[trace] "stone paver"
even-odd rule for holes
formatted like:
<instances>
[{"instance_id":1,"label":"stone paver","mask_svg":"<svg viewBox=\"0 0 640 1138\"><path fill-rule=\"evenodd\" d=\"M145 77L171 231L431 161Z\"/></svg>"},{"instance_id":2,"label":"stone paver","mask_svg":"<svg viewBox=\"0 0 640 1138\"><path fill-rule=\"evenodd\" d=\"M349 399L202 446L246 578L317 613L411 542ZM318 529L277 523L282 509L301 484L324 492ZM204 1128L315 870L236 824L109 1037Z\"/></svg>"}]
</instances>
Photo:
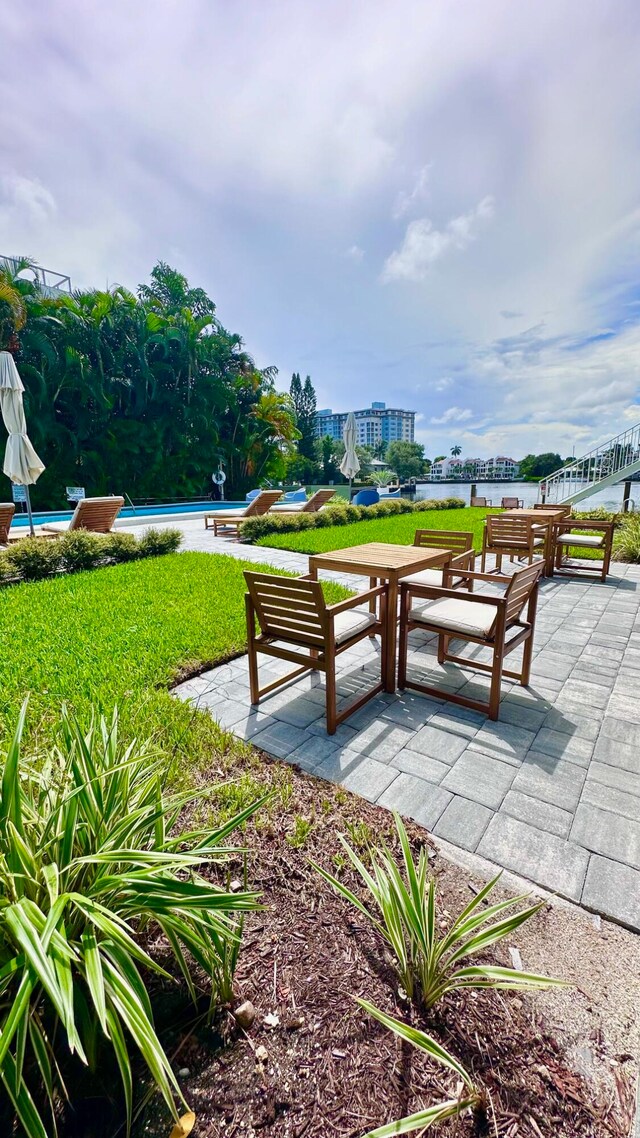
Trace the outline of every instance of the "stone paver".
<instances>
[{"instance_id":1,"label":"stone paver","mask_svg":"<svg viewBox=\"0 0 640 1138\"><path fill-rule=\"evenodd\" d=\"M504 682L501 719L495 724L479 713L412 692L380 695L328 738L325 727L323 678L304 678L262 702L258 711L250 709L246 658L241 658L180 685L174 694L209 712L227 729L269 753L420 822L443 840L468 850L606 916L640 930L640 567L614 564L608 584L557 578L542 583L530 688ZM288 551L246 546L205 532L201 520L184 522L185 548L220 553L298 573L307 571L307 558ZM486 697L487 677L478 673L438 667L432 638L412 633L409 667L451 690ZM339 659L338 687L344 697L370 683L375 672L380 650L367 642ZM367 587L363 578L326 574L354 589ZM271 662L260 673L275 679L280 665Z\"/></svg>"}]
</instances>

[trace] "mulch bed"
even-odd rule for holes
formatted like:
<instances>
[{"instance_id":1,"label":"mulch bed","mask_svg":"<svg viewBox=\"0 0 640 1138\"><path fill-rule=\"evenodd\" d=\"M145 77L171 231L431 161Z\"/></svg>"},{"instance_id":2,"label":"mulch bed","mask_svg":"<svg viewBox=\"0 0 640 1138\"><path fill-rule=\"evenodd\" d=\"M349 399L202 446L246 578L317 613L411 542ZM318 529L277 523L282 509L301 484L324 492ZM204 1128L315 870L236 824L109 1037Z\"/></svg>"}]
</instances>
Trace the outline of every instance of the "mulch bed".
<instances>
[{"instance_id":1,"label":"mulch bed","mask_svg":"<svg viewBox=\"0 0 640 1138\"><path fill-rule=\"evenodd\" d=\"M468 1117L435 1128L444 1138L466 1138L483 1133L503 1138L629 1138L633 1114L632 1072L621 1064L611 1094L598 1093L572 1067L561 1046L536 1008L536 994L480 992L445 998L429 1017L403 1000L394 971L380 941L356 911L339 898L308 864L311 857L336 873L337 832L343 832L352 842L394 837L390 813L293 770L291 798L248 826L249 880L263 895L265 910L249 916L237 976L237 998L251 1001L258 1014L248 1031L240 1030L230 1012L223 1012L213 1023L171 1028L164 1037L167 1050L174 1058L185 1097L197 1117L193 1138L360 1138L373 1128L456 1094L455 1079L360 1010L353 999L361 995L388 1013L429 1031L460 1059L487 1093L488 1127ZM431 866L439 881L443 921L468 903L473 883L431 848ZM170 1130L165 1110L156 1103L137 1121L136 1135L167 1138ZM302 846L293 845L296 816L312 823ZM415 850L430 839L419 826L407 827ZM359 884L350 870L340 868L346 882L358 892ZM511 964L505 946L491 960ZM282 771L282 766L265 758L266 772ZM544 909L534 920L545 922Z\"/></svg>"}]
</instances>

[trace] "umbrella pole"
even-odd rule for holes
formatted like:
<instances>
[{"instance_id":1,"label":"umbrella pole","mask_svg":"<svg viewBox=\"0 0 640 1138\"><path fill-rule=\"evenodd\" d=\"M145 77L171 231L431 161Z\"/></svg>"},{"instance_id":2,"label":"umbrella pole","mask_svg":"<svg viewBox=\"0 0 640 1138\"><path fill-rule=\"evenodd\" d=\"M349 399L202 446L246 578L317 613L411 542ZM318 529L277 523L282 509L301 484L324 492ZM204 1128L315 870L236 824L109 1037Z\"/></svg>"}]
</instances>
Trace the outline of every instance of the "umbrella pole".
<instances>
[{"instance_id":1,"label":"umbrella pole","mask_svg":"<svg viewBox=\"0 0 640 1138\"><path fill-rule=\"evenodd\" d=\"M25 486L27 509L29 521L30 533L31 538L35 536L35 534L30 497L29 485Z\"/></svg>"}]
</instances>

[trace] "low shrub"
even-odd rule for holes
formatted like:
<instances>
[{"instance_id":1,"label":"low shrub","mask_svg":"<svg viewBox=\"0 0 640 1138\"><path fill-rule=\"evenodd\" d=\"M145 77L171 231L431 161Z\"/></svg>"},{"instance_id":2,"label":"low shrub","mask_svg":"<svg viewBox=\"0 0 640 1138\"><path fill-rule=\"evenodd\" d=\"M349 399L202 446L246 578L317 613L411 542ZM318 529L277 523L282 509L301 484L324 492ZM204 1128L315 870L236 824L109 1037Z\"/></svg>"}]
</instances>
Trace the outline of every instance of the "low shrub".
<instances>
[{"instance_id":1,"label":"low shrub","mask_svg":"<svg viewBox=\"0 0 640 1138\"><path fill-rule=\"evenodd\" d=\"M62 568L62 551L58 540L27 537L10 546L4 555L13 576L21 578L26 581L40 580L57 572Z\"/></svg>"},{"instance_id":2,"label":"low shrub","mask_svg":"<svg viewBox=\"0 0 640 1138\"><path fill-rule=\"evenodd\" d=\"M84 530L78 529L64 534L57 542L58 550L62 558L62 568L69 572L88 570L95 567L104 560L104 543L101 535Z\"/></svg>"},{"instance_id":3,"label":"low shrub","mask_svg":"<svg viewBox=\"0 0 640 1138\"><path fill-rule=\"evenodd\" d=\"M583 510L572 510L572 518L577 520L584 519L608 521L613 521L618 525L625 516L617 511L610 511L603 507L592 507L594 508Z\"/></svg>"},{"instance_id":4,"label":"low shrub","mask_svg":"<svg viewBox=\"0 0 640 1138\"><path fill-rule=\"evenodd\" d=\"M115 531L111 533L103 535L101 543L103 556L108 562L119 563L135 560L140 557L139 542L133 534L125 531Z\"/></svg>"},{"instance_id":5,"label":"low shrub","mask_svg":"<svg viewBox=\"0 0 640 1138\"><path fill-rule=\"evenodd\" d=\"M138 544L139 556L145 557L169 554L177 551L183 540L182 532L176 528L158 529L150 527L144 533Z\"/></svg>"},{"instance_id":6,"label":"low shrub","mask_svg":"<svg viewBox=\"0 0 640 1138\"><path fill-rule=\"evenodd\" d=\"M342 835L338 835L344 852L366 887L368 904L320 866L314 866L324 879L368 920L384 941L394 957L401 985L409 998L418 1000L429 1010L447 993L472 988L494 988L517 989L545 988L563 983L545 976L522 972L509 968L467 963L468 958L511 935L526 921L539 911L544 901L505 915L507 911L527 899L525 895L498 902L487 902L500 877L500 873L482 888L456 918L445 921L438 911L435 879L430 876L426 848L421 848L417 865L413 858L407 833L397 812L394 817L402 855L401 869L386 844L370 849L368 868Z\"/></svg>"},{"instance_id":7,"label":"low shrub","mask_svg":"<svg viewBox=\"0 0 640 1138\"><path fill-rule=\"evenodd\" d=\"M58 539L26 538L19 541L0 554L0 584L18 580L33 581L50 576L60 571L69 572L83 571L105 565L174 553L182 543L182 532L177 529L158 530L150 528L139 541L133 534L122 532L98 534L83 530L67 532Z\"/></svg>"},{"instance_id":8,"label":"low shrub","mask_svg":"<svg viewBox=\"0 0 640 1138\"><path fill-rule=\"evenodd\" d=\"M467 504L460 498L450 498L439 500L420 500L413 502L404 498L383 500L370 506L357 506L346 503L327 506L315 514L300 513L288 515L267 514L248 519L240 525L240 539L250 544L273 534L285 534L313 528L325 528L337 526L344 526L360 521L429 510L439 510L463 508Z\"/></svg>"},{"instance_id":9,"label":"low shrub","mask_svg":"<svg viewBox=\"0 0 640 1138\"><path fill-rule=\"evenodd\" d=\"M104 1082L107 1054L115 1059L122 1081L128 1133L132 1119L134 1085L129 1048L137 1050L174 1118L178 1117L175 1103L184 1101L171 1064L155 1031L151 1002L140 967L172 983L172 976L145 950L152 936L164 936L164 952L172 957L194 1001L200 996L192 977L194 961L208 980L212 1002L218 1003L227 970L235 964L242 913L257 908L257 895L248 891L231 892L201 874L201 868L228 856L225 838L260 807L260 799L216 829L193 829L179 836L171 833L182 807L204 793L166 795L164 787L168 764L143 743L120 743L116 712L111 722L93 720L87 733L64 712L58 745L37 765L20 752L27 707L24 703L5 761L0 791L0 954L4 965L0 1006L0 1078L25 1138L42 1138L56 1131L56 1114L68 1094L73 1109L74 1075L81 1063Z\"/></svg>"},{"instance_id":10,"label":"low shrub","mask_svg":"<svg viewBox=\"0 0 640 1138\"><path fill-rule=\"evenodd\" d=\"M615 535L612 554L614 559L623 562L640 563L640 514L628 514L623 517Z\"/></svg>"}]
</instances>

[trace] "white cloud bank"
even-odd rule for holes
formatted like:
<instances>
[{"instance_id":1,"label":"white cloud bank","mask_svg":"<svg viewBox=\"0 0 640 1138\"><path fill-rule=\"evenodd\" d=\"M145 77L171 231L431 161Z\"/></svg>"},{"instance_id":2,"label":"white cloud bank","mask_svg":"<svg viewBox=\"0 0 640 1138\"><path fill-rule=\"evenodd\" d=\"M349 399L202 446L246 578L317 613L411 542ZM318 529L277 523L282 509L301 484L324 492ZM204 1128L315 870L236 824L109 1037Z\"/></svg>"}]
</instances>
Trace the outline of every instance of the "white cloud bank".
<instances>
[{"instance_id":1,"label":"white cloud bank","mask_svg":"<svg viewBox=\"0 0 640 1138\"><path fill-rule=\"evenodd\" d=\"M441 231L435 228L429 218L416 219L408 224L401 247L388 256L384 266L381 279L385 282L404 280L419 282L424 280L432 266L449 252L455 250L462 251L477 238L483 224L491 220L494 214L494 198L488 194L472 210L451 219Z\"/></svg>"}]
</instances>

